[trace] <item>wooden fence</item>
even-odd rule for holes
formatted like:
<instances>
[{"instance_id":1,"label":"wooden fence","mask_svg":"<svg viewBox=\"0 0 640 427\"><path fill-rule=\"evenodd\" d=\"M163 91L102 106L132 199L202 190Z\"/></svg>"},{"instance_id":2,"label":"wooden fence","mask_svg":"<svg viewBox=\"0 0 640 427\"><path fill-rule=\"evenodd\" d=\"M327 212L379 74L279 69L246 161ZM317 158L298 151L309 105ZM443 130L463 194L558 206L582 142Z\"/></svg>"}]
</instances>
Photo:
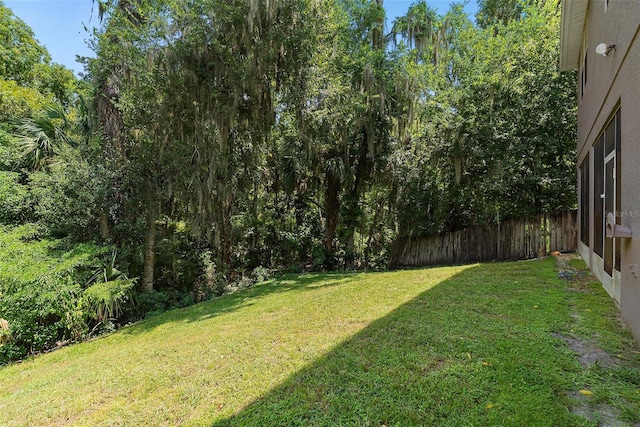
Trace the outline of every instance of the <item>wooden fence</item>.
<instances>
[{"instance_id":1,"label":"wooden fence","mask_svg":"<svg viewBox=\"0 0 640 427\"><path fill-rule=\"evenodd\" d=\"M454 232L446 232L425 237L399 237L392 246L390 267L421 266L486 262L496 260L501 261L529 259L545 255L553 251L572 251L577 249L577 211L565 211L551 214L542 214L533 218L511 220L497 225L478 226Z\"/></svg>"}]
</instances>

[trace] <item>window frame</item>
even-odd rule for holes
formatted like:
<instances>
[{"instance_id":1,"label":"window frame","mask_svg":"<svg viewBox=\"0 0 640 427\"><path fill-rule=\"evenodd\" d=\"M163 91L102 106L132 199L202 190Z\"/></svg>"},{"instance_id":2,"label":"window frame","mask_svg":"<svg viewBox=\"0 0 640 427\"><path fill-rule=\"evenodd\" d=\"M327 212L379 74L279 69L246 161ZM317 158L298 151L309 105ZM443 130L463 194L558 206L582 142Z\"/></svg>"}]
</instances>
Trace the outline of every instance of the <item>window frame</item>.
<instances>
[{"instance_id":1,"label":"window frame","mask_svg":"<svg viewBox=\"0 0 640 427\"><path fill-rule=\"evenodd\" d=\"M588 80L588 48L587 37L586 22L585 24L585 29L583 33L583 37L580 55L580 71L579 75L580 81L580 101L585 96Z\"/></svg>"},{"instance_id":2,"label":"window frame","mask_svg":"<svg viewBox=\"0 0 640 427\"><path fill-rule=\"evenodd\" d=\"M579 167L580 179L580 230L581 240L586 246L590 246L590 231L591 227L590 216L590 198L591 193L590 178L590 156L588 152Z\"/></svg>"}]
</instances>

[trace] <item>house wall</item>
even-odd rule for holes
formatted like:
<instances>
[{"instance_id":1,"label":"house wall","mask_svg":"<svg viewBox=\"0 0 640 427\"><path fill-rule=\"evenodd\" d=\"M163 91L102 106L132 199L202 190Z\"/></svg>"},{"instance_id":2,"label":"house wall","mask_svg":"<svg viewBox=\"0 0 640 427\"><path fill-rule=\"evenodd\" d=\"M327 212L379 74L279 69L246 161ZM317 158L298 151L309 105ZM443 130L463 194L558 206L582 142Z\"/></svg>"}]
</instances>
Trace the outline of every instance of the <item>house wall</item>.
<instances>
[{"instance_id":1,"label":"house wall","mask_svg":"<svg viewBox=\"0 0 640 427\"><path fill-rule=\"evenodd\" d=\"M605 13L605 0L589 1L585 23L587 60L587 82L583 94L578 81L578 166L589 152L591 168L590 189L594 188L594 163L593 146L612 114L621 108L621 205L617 212L622 215L621 223L632 228L632 239L622 239L619 295L611 295L617 298L622 316L636 337L640 341L640 42L638 35L640 28L640 1L618 0L609 0ZM603 279L602 263L592 251L582 245L580 252L596 275ZM607 57L595 54L595 48L599 43L616 44L616 50ZM590 198L590 216L593 223L593 198ZM581 75L583 65L581 60L578 76ZM592 231L590 238L592 248L594 236Z\"/></svg>"}]
</instances>

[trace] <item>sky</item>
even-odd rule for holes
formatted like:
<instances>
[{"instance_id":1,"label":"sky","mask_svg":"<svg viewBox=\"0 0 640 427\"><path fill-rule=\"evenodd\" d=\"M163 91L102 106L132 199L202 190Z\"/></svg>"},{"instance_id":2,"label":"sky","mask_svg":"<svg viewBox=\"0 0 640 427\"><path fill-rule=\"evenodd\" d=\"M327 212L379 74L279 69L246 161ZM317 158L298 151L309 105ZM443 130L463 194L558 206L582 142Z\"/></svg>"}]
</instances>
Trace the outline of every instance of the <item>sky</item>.
<instances>
[{"instance_id":1,"label":"sky","mask_svg":"<svg viewBox=\"0 0 640 427\"><path fill-rule=\"evenodd\" d=\"M12 10L14 14L20 18L31 27L35 34L35 38L46 47L54 62L59 63L71 69L77 74L83 70L83 66L76 62L76 55L85 56L94 56L85 41L89 38L89 33L85 30L85 26L93 26L98 24L97 11L97 5L93 6L92 0L3 0L5 6ZM95 8L95 12L92 17L92 8Z\"/></svg>"},{"instance_id":2,"label":"sky","mask_svg":"<svg viewBox=\"0 0 640 427\"><path fill-rule=\"evenodd\" d=\"M92 0L4 0L5 6L11 9L13 13L29 25L35 33L35 38L48 49L53 62L61 64L72 70L78 75L83 71L83 66L76 61L76 56L93 56L93 52L89 48L86 42L90 37L90 31L86 30L98 25L97 6ZM390 24L394 18L405 13L414 0L385 0L384 5L387 10L387 23ZM442 14L448 10L452 0L427 0L428 4ZM465 9L470 15L474 14L477 8L475 1L470 1Z\"/></svg>"}]
</instances>

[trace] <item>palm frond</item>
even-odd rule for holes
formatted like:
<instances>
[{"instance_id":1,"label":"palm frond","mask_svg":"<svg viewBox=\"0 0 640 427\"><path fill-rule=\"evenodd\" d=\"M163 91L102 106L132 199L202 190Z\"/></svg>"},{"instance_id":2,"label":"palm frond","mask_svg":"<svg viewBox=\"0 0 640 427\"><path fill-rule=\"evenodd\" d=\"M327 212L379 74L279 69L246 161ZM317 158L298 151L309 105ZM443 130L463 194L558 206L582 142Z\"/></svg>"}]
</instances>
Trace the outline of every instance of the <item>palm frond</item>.
<instances>
[{"instance_id":1,"label":"palm frond","mask_svg":"<svg viewBox=\"0 0 640 427\"><path fill-rule=\"evenodd\" d=\"M71 124L62 106L58 105L53 105L46 108L43 115L38 117L26 119L17 123L17 127L15 133L19 139L19 143L22 147L23 155L30 167L36 170L41 169L49 165L52 159L58 154L63 144L68 144L75 145L75 141L70 135Z\"/></svg>"}]
</instances>

